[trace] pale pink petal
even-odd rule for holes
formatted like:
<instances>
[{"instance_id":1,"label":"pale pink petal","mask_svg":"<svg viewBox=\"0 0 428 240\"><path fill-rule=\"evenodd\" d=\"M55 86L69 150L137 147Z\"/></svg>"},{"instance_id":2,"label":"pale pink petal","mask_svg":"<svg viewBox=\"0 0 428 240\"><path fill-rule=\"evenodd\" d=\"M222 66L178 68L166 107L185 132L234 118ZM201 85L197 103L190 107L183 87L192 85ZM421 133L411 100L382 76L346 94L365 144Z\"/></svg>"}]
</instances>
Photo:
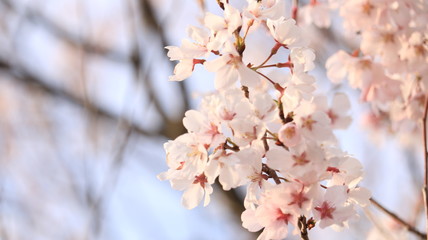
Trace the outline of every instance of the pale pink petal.
<instances>
[{"instance_id":1,"label":"pale pink petal","mask_svg":"<svg viewBox=\"0 0 428 240\"><path fill-rule=\"evenodd\" d=\"M182 196L182 204L185 208L190 209L192 209L196 207L202 199L204 195L204 189L198 184L193 184L185 191L184 192Z\"/></svg>"}]
</instances>

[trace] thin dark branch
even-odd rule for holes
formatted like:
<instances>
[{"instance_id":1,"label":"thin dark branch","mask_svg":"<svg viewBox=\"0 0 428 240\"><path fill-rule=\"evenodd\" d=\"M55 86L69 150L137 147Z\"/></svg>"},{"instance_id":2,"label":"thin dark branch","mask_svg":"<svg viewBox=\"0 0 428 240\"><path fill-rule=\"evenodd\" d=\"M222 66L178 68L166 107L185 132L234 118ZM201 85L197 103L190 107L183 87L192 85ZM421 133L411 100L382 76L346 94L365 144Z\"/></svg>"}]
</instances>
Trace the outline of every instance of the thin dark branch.
<instances>
[{"instance_id":1,"label":"thin dark branch","mask_svg":"<svg viewBox=\"0 0 428 240\"><path fill-rule=\"evenodd\" d=\"M164 47L170 45L167 39L166 35L162 26L155 15L155 10L151 5L150 1L146 0L139 0L140 7L142 15L142 21L155 32L156 32L159 37L164 55L166 55L167 51ZM187 91L186 83L183 81L178 82L179 89L182 97L183 106L184 106L183 112L190 108L190 102L189 95ZM173 62L170 62L171 67L173 68Z\"/></svg>"},{"instance_id":2,"label":"thin dark branch","mask_svg":"<svg viewBox=\"0 0 428 240\"><path fill-rule=\"evenodd\" d=\"M422 125L423 145L423 149L424 169L424 178L423 191L425 210L426 226L426 230L428 233L428 159L427 138L427 124L428 104L428 97L426 94L425 98L425 102L423 115L422 120ZM428 240L428 236L425 238Z\"/></svg>"},{"instance_id":3,"label":"thin dark branch","mask_svg":"<svg viewBox=\"0 0 428 240\"><path fill-rule=\"evenodd\" d=\"M102 230L103 219L102 215L104 211L102 209L109 197L113 190L116 185L119 175L120 171L122 168L124 160L125 152L131 137L132 132L132 128L128 128L125 134L124 139L121 140L121 143L114 158L109 170L109 173L101 186L101 190L99 195L94 197L96 198L93 201L90 206L92 213L92 224L94 233L97 238Z\"/></svg>"},{"instance_id":4,"label":"thin dark branch","mask_svg":"<svg viewBox=\"0 0 428 240\"><path fill-rule=\"evenodd\" d=\"M143 79L149 96L156 109L166 123L174 122L168 118L160 102L155 95L155 91L154 91L148 74L141 75L142 70L141 69L144 64L141 54L140 48L137 46L132 50L130 54L125 54L113 49L103 46L99 43L94 43L76 35L68 31L57 24L52 20L32 9L27 9L25 13L28 19L43 26L47 31L71 46L82 49L86 52L92 54L114 61L124 63L131 63L138 73L136 74ZM144 12L144 24L152 27L160 37L162 45L164 46L168 45L163 31L153 13L150 3L145 3L141 9L149 9ZM185 110L189 109L190 105L186 88L181 81L178 86L182 97L184 107L183 108L183 116ZM0 0L5 4L9 4L14 11L13 6L9 0ZM135 33L136 26L132 26ZM172 61L171 63L171 69L173 68ZM138 38L136 42L138 46ZM162 49L165 53L166 49Z\"/></svg>"},{"instance_id":5,"label":"thin dark branch","mask_svg":"<svg viewBox=\"0 0 428 240\"><path fill-rule=\"evenodd\" d=\"M407 231L409 231L415 234L421 238L424 239L428 238L426 233L423 233L418 230L413 226L408 223L400 217L394 213L387 209L381 204L379 202L372 198L370 198L371 203L378 208L395 220L401 224L409 230Z\"/></svg>"},{"instance_id":6,"label":"thin dark branch","mask_svg":"<svg viewBox=\"0 0 428 240\"><path fill-rule=\"evenodd\" d=\"M49 32L66 43L72 46L76 47L80 47L88 53L101 56L105 58L116 62L127 63L131 62L135 53L129 54L125 54L113 49L103 46L99 43L94 43L76 35L66 30L57 24L52 20L43 15L38 13L34 10L29 10L26 11L27 18L35 23L40 24Z\"/></svg>"},{"instance_id":7,"label":"thin dark branch","mask_svg":"<svg viewBox=\"0 0 428 240\"><path fill-rule=\"evenodd\" d=\"M60 98L86 110L91 114L95 114L106 119L116 122L120 122L120 117L94 104L89 103L80 97L58 87L53 86L47 83L37 76L24 68L13 65L6 61L0 59L0 69L6 74L14 78L17 82L30 87L34 87L52 96ZM159 135L159 132L150 132L145 130L128 120L124 119L122 120L122 124L133 129L133 131L142 135L152 137Z\"/></svg>"},{"instance_id":8,"label":"thin dark branch","mask_svg":"<svg viewBox=\"0 0 428 240\"><path fill-rule=\"evenodd\" d=\"M268 176L274 180L276 184L280 184L281 183L280 179L277 174L275 170L270 168L268 165L263 163L262 168L262 172L266 173Z\"/></svg>"},{"instance_id":9,"label":"thin dark branch","mask_svg":"<svg viewBox=\"0 0 428 240\"><path fill-rule=\"evenodd\" d=\"M298 227L300 231L300 234L301 240L309 240L308 229L308 225L306 219L307 218L303 215L298 218Z\"/></svg>"},{"instance_id":10,"label":"thin dark branch","mask_svg":"<svg viewBox=\"0 0 428 240\"><path fill-rule=\"evenodd\" d=\"M131 38L134 40L133 45L134 43L133 51L134 53L132 61L132 65L135 78L138 81L142 80L144 85L144 89L148 96L151 102L154 106L164 122L168 122L169 118L161 104L160 99L156 96L154 87L153 86L150 71L145 71L142 69L145 64L145 60L142 54L142 47L139 40L139 34L137 21L135 11L134 13L135 9L132 5L132 1L127 1L127 11L129 15ZM151 68L150 63L149 62L148 70Z\"/></svg>"}]
</instances>

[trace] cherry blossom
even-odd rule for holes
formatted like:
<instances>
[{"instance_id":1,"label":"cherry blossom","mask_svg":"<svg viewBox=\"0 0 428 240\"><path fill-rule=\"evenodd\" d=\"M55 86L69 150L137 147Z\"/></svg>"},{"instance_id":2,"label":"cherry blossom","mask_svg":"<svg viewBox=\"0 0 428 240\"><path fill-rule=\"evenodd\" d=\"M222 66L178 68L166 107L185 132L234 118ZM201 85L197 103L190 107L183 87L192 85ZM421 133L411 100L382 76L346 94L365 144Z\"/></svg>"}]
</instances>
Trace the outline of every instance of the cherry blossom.
<instances>
[{"instance_id":1,"label":"cherry blossom","mask_svg":"<svg viewBox=\"0 0 428 240\"><path fill-rule=\"evenodd\" d=\"M312 23L316 25L318 27L325 28L329 27L331 23L330 14L330 8L329 4L325 2L321 2L316 0L312 0L311 3L306 5L300 9L299 10L299 18L303 20L306 25L312 24Z\"/></svg>"},{"instance_id":2,"label":"cherry blossom","mask_svg":"<svg viewBox=\"0 0 428 240\"><path fill-rule=\"evenodd\" d=\"M286 183L282 183L265 191L260 200L259 205L256 210L248 209L243 212L242 216L243 226L250 231L258 231L263 228L265 228L258 239L260 240L277 239L282 239L286 237L288 233L288 224L296 224L297 219L295 214L287 209L288 204L286 200L285 201L287 194Z\"/></svg>"},{"instance_id":3,"label":"cherry blossom","mask_svg":"<svg viewBox=\"0 0 428 240\"><path fill-rule=\"evenodd\" d=\"M227 43L225 48L226 54L214 60L206 62L204 65L208 71L216 72L215 85L216 89L226 89L234 86L234 84L239 78L244 86L256 87L260 82L259 76L255 72L250 69L242 62L242 58L230 42Z\"/></svg>"},{"instance_id":4,"label":"cherry blossom","mask_svg":"<svg viewBox=\"0 0 428 240\"><path fill-rule=\"evenodd\" d=\"M300 143L301 139L300 131L294 122L290 122L288 123L283 125L279 131L278 134L278 138L285 146L290 147L296 146L296 145Z\"/></svg>"},{"instance_id":5,"label":"cherry blossom","mask_svg":"<svg viewBox=\"0 0 428 240\"><path fill-rule=\"evenodd\" d=\"M354 216L355 216L355 211L350 205L346 204L347 198L346 187L342 186L334 186L327 189L324 195L321 199L315 199L313 210L312 209L315 219L320 220L319 227L324 228L333 225L344 226L344 222Z\"/></svg>"},{"instance_id":6,"label":"cherry blossom","mask_svg":"<svg viewBox=\"0 0 428 240\"><path fill-rule=\"evenodd\" d=\"M428 70L427 64L427 32L426 23L428 19L428 6L426 2L417 2L404 0L394 1L351 0L336 4L342 17L344 29L362 36L358 49L351 54L341 51L330 57L326 64L328 77L335 83L339 83L343 79L347 77L351 87L361 90L361 100L369 102L372 107L371 116L383 120L377 122L376 130L385 129L392 133L399 132L404 135L419 131L416 123L421 117L421 109L423 109L423 100L426 95L426 86L425 74Z\"/></svg>"},{"instance_id":7,"label":"cherry blossom","mask_svg":"<svg viewBox=\"0 0 428 240\"><path fill-rule=\"evenodd\" d=\"M267 18L270 19L277 19L281 17L284 13L283 14L283 10L285 7L285 2L281 0L260 0L262 1L254 0L247 0L248 2L248 6L244 12L244 13L247 17L263 19Z\"/></svg>"},{"instance_id":8,"label":"cherry blossom","mask_svg":"<svg viewBox=\"0 0 428 240\"><path fill-rule=\"evenodd\" d=\"M298 47L306 45L306 42L303 37L300 29L296 25L295 19L286 19L282 17L276 20L272 20L268 19L267 21L267 25L274 39L279 43L291 48L292 47Z\"/></svg>"},{"instance_id":9,"label":"cherry blossom","mask_svg":"<svg viewBox=\"0 0 428 240\"><path fill-rule=\"evenodd\" d=\"M209 202L216 179L225 191L241 186L246 186L244 205L246 209L242 214L243 226L253 232L264 229L258 239L282 239L288 236L289 228L294 228L293 234L299 234L298 226L304 221L312 227L318 224L322 229L331 225L345 226L350 218L356 217L357 206L368 206L370 191L358 185L363 177L362 165L356 159L341 150L334 136L333 129L346 128L351 120L347 114L350 107L348 99L342 94L336 94L330 103L325 95L316 95L315 78L308 73L314 69L315 51L308 47L308 42L294 19L284 17L281 9L286 3L282 0L248 0L245 9L236 9L226 1L220 1L219 5L223 12L223 16L205 13L203 22L204 28L189 27L189 35L192 40L184 40L181 47L167 46L169 59L179 61L171 80L181 80L191 75L197 64L214 74L215 92L203 95L198 110L190 110L186 112L183 123L188 132L164 145L169 169L158 176L161 180L169 180L173 189L183 191L182 204L187 208L194 208L202 202L205 207ZM376 89L395 80L382 73L382 68L371 59L343 52L328 62L329 75L335 76L337 80L347 77L354 79L352 86L366 89L365 99L387 101L388 97L380 94ZM247 37L265 30L265 35L273 45L271 49L258 56L268 56L263 60L248 55ZM282 61L273 63L273 56L281 54ZM275 78L269 69L279 69ZM358 79L366 76L373 76L367 80ZM362 62L359 68L353 64ZM408 92L413 97L417 92Z\"/></svg>"}]
</instances>

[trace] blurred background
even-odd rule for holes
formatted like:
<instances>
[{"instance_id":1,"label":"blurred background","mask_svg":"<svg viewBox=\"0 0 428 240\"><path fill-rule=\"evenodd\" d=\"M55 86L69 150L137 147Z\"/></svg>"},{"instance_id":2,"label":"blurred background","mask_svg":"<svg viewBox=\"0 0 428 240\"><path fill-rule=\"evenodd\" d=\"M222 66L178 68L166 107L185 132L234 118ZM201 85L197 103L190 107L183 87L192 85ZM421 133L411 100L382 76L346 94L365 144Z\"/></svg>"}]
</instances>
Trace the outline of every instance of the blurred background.
<instances>
[{"instance_id":1,"label":"blurred background","mask_svg":"<svg viewBox=\"0 0 428 240\"><path fill-rule=\"evenodd\" d=\"M189 24L198 25L205 11L221 14L214 0L0 0L0 240L85 239L129 240L138 239L256 239L257 234L249 233L241 225L243 190L225 192L216 186L210 206L187 210L180 204L181 192L171 189L168 182L160 182L155 175L167 170L163 143L184 133L182 122L185 110L198 106L198 96L213 89L212 75L197 70L190 79L183 82L168 82L168 76L172 74L174 63L168 61L164 47L168 45L180 45ZM346 85L332 86L326 78L324 67L326 58L339 49L352 50L356 40L344 37L337 20L329 31L306 27L316 40L312 47L317 50L318 67L314 73L319 81L320 91L332 94L337 91L347 92L352 101L354 121L350 129L337 133L343 148L361 160L366 170L365 186L372 190L374 197L391 210L420 227L424 224L419 218L423 209L420 200L422 150L416 145L412 148L403 148L394 137L381 132L373 133L362 127L359 116L369 108L359 102L358 94ZM310 236L314 239L365 239L372 230L372 218L381 227L385 225L396 226L385 216L371 206L359 215L360 219L350 223L352 228L338 233L332 230L311 229ZM238 6L243 6L244 0L231 0ZM288 239L299 239L293 235Z\"/></svg>"}]
</instances>

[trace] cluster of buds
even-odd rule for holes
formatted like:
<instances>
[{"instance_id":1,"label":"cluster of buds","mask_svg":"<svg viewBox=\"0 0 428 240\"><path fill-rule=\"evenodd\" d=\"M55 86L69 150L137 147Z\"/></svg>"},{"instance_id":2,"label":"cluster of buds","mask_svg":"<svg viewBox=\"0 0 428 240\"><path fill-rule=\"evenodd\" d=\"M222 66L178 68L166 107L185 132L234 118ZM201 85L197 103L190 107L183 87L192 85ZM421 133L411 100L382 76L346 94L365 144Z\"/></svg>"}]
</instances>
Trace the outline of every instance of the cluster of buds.
<instances>
[{"instance_id":1,"label":"cluster of buds","mask_svg":"<svg viewBox=\"0 0 428 240\"><path fill-rule=\"evenodd\" d=\"M306 234L315 224L322 228L330 226L343 227L351 219L357 217L357 206L365 206L369 203L370 193L367 189L358 186L363 174L360 162L340 149L332 130L346 128L351 120L346 114L350 106L346 95L336 94L332 100L323 95L315 95L315 78L307 73L314 68L315 53L310 48L295 20L283 18L284 0L248 0L247 6L239 11L225 0L219 0L219 5L223 11L223 17L206 12L202 27L190 27L188 31L191 40L183 40L181 47L167 46L169 59L179 61L170 80L180 81L190 76L197 65L201 65L208 70L215 73L215 91L203 97L199 110L187 110L183 122L188 132L164 144L167 155L168 170L158 176L162 180L169 180L173 189L184 191L181 204L190 209L196 207L203 199L204 205L208 205L216 178L225 191L246 185L247 189L244 204L246 209L242 214L243 226L253 232L264 229L258 239L281 239L286 238L290 224L296 227L295 233ZM254 35L268 36L272 49L252 56L249 52L263 49L251 46L248 39ZM274 62L273 58L281 60Z\"/></svg>"}]
</instances>

